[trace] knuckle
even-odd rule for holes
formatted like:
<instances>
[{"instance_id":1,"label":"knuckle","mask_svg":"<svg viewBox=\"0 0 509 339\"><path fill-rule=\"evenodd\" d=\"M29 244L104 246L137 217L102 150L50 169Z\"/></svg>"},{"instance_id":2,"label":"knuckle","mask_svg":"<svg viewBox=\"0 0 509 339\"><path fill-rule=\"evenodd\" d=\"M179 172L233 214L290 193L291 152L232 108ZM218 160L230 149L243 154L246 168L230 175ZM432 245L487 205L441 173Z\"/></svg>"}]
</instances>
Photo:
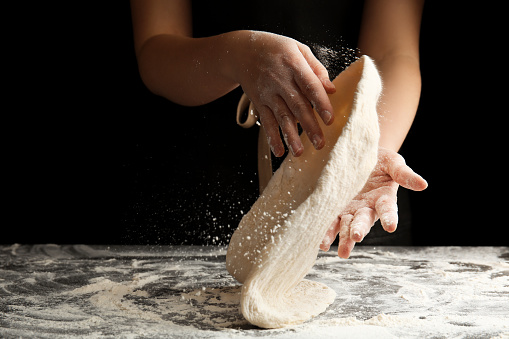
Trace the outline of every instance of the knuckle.
<instances>
[{"instance_id":1,"label":"knuckle","mask_svg":"<svg viewBox=\"0 0 509 339\"><path fill-rule=\"evenodd\" d=\"M375 209L376 208L381 213L396 212L398 208L395 200L387 196L383 197L381 197L376 203Z\"/></svg>"},{"instance_id":2,"label":"knuckle","mask_svg":"<svg viewBox=\"0 0 509 339\"><path fill-rule=\"evenodd\" d=\"M300 69L299 64L300 66L302 59L301 61L302 56L297 52L296 54L295 51L292 50L287 53L282 54L281 57L281 61L284 66L290 69L294 72L300 72L299 67Z\"/></svg>"},{"instance_id":3,"label":"knuckle","mask_svg":"<svg viewBox=\"0 0 509 339\"><path fill-rule=\"evenodd\" d=\"M300 47L303 52L307 53L312 55L312 51L310 47L308 45L301 43Z\"/></svg>"},{"instance_id":4,"label":"knuckle","mask_svg":"<svg viewBox=\"0 0 509 339\"><path fill-rule=\"evenodd\" d=\"M340 221L341 225L349 225L353 218L353 213L349 213L347 214L342 215Z\"/></svg>"},{"instance_id":5,"label":"knuckle","mask_svg":"<svg viewBox=\"0 0 509 339\"><path fill-rule=\"evenodd\" d=\"M394 199L388 195L387 194L383 194L385 195L380 196L378 200L377 199L377 204L388 204L395 203Z\"/></svg>"},{"instance_id":6,"label":"knuckle","mask_svg":"<svg viewBox=\"0 0 509 339\"><path fill-rule=\"evenodd\" d=\"M323 90L323 86L318 78L314 79L306 82L302 89L303 94L305 95L308 100L309 100L313 107L316 107L321 105L323 99L321 96L321 91Z\"/></svg>"},{"instance_id":7,"label":"knuckle","mask_svg":"<svg viewBox=\"0 0 509 339\"><path fill-rule=\"evenodd\" d=\"M288 112L287 108L282 106L283 105L276 105L274 108L274 113L280 125L281 125L288 122L293 120L293 116Z\"/></svg>"},{"instance_id":8,"label":"knuckle","mask_svg":"<svg viewBox=\"0 0 509 339\"><path fill-rule=\"evenodd\" d=\"M314 94L319 92L318 89L319 88L321 87L321 83L319 79L315 76L317 75L313 75L313 77L311 77L308 79L306 79L306 83L303 89L306 93L310 93Z\"/></svg>"},{"instance_id":9,"label":"knuckle","mask_svg":"<svg viewBox=\"0 0 509 339\"><path fill-rule=\"evenodd\" d=\"M310 103L306 101L302 100L292 100L290 103L290 108L295 115L299 117L300 117L306 114L311 113L312 107Z\"/></svg>"},{"instance_id":10,"label":"knuckle","mask_svg":"<svg viewBox=\"0 0 509 339\"><path fill-rule=\"evenodd\" d=\"M370 207L364 206L366 207L362 207L356 212L356 216L368 216L374 212L372 208Z\"/></svg>"}]
</instances>

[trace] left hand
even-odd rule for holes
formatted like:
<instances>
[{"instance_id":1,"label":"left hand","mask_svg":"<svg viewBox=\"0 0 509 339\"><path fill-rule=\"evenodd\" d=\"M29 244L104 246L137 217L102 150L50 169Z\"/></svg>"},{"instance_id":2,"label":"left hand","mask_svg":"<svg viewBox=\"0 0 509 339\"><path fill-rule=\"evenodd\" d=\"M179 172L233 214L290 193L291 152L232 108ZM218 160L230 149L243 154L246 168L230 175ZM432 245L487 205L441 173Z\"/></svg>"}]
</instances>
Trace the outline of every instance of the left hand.
<instances>
[{"instance_id":1,"label":"left hand","mask_svg":"<svg viewBox=\"0 0 509 339\"><path fill-rule=\"evenodd\" d=\"M325 143L324 135L314 114L313 107L325 124L330 125L333 121L333 108L327 95L335 92L335 86L330 80L326 69L313 54L307 46L293 39L271 33L252 31L236 31L225 34L231 41L228 46L230 60L225 75L241 85L242 89L254 105L260 116L260 122L266 132L269 144L275 156L279 157L286 153L280 135L280 130L291 153L295 156L300 156L304 150L297 127L297 120L316 149L321 149Z\"/></svg>"},{"instance_id":2,"label":"left hand","mask_svg":"<svg viewBox=\"0 0 509 339\"><path fill-rule=\"evenodd\" d=\"M396 194L399 186L416 191L423 191L427 186L427 182L406 165L404 158L396 152L383 148L379 148L378 161L374 169L364 187L332 224L326 234L320 246L322 250L327 251L338 234L340 238L339 242L338 255L343 258L348 258L356 242L361 242L368 233L376 221L380 219L384 230L391 233L396 230L398 221L397 206L397 198Z\"/></svg>"}]
</instances>

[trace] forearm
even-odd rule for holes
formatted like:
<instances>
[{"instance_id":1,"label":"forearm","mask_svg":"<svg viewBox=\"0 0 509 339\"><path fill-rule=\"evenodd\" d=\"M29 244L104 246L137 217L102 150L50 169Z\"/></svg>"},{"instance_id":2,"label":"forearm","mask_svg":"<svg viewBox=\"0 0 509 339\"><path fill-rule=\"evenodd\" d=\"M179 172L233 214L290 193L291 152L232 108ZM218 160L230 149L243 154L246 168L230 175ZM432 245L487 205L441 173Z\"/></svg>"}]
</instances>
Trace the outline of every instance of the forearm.
<instances>
[{"instance_id":1,"label":"forearm","mask_svg":"<svg viewBox=\"0 0 509 339\"><path fill-rule=\"evenodd\" d=\"M415 116L420 96L421 83L419 63L419 42L420 26L424 0L401 1L397 0L365 0L363 17L359 39L359 48L361 52L373 58L382 76L383 90L378 107L381 135L380 146L395 151L399 150L409 130Z\"/></svg>"},{"instance_id":2,"label":"forearm","mask_svg":"<svg viewBox=\"0 0 509 339\"><path fill-rule=\"evenodd\" d=\"M418 107L421 89L421 79L419 65L419 61L412 57L404 55L395 55L375 60L382 78L383 84L383 93L378 105L380 128L380 146L397 152L403 143L413 122Z\"/></svg>"},{"instance_id":3,"label":"forearm","mask_svg":"<svg viewBox=\"0 0 509 339\"><path fill-rule=\"evenodd\" d=\"M226 34L205 38L192 38L178 35L164 34L154 36L146 41L140 49L137 55L140 74L145 85L154 93L179 104L192 106L204 104L222 96L238 86L228 69L230 59L229 50L233 33Z\"/></svg>"}]
</instances>

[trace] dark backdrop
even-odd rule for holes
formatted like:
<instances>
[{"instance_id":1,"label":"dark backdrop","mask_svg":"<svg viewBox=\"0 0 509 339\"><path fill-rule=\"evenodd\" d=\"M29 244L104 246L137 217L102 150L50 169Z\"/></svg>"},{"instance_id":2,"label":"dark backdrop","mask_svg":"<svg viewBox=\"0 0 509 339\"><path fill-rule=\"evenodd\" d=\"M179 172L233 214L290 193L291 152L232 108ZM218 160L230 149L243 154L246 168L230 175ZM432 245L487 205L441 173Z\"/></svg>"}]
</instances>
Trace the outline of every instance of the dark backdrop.
<instances>
[{"instance_id":1,"label":"dark backdrop","mask_svg":"<svg viewBox=\"0 0 509 339\"><path fill-rule=\"evenodd\" d=\"M6 12L9 29L4 32L4 72L3 145L3 218L0 243L189 243L216 243L224 240L256 197L255 159L229 145L255 137L256 131L245 131L234 125L233 114L240 92L235 92L206 107L184 109L148 92L140 81L135 60L128 2L71 2L64 7L18 8ZM504 47L506 31L497 14L501 9L490 7L464 7L430 0L425 6L421 42L423 91L418 113L413 127L401 151L410 165L429 181L426 192L410 194L416 245L506 245L506 148L505 129L507 76ZM217 117L225 107L232 107L230 126ZM211 126L208 132L196 128L197 123ZM228 136L217 133L223 129L228 129Z\"/></svg>"}]
</instances>

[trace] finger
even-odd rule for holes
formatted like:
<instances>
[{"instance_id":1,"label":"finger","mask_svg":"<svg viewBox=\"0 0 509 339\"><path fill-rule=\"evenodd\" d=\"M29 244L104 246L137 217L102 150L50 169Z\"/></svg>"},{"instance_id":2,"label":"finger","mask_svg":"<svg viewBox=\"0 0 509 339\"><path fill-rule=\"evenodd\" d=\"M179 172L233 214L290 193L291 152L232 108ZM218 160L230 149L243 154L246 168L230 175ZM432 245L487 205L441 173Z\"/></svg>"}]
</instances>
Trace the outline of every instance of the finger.
<instances>
[{"instance_id":1,"label":"finger","mask_svg":"<svg viewBox=\"0 0 509 339\"><path fill-rule=\"evenodd\" d=\"M282 131L285 142L291 152L295 156L300 156L303 151L303 146L298 132L297 123L293 115L283 99L279 96L277 96L274 101L274 106L273 111L276 118Z\"/></svg>"},{"instance_id":2,"label":"finger","mask_svg":"<svg viewBox=\"0 0 509 339\"><path fill-rule=\"evenodd\" d=\"M410 167L406 165L404 158L398 153L386 150L386 159L388 160L383 162L386 164L386 171L391 177L395 182L404 187L416 191L421 191L427 188L427 184L426 180L419 175L414 172Z\"/></svg>"},{"instance_id":3,"label":"finger","mask_svg":"<svg viewBox=\"0 0 509 339\"><path fill-rule=\"evenodd\" d=\"M345 259L349 257L351 252L355 245L355 241L350 238L350 225L353 219L353 215L349 214L345 214L347 215L342 215L340 220L339 227L339 237L338 252L338 256Z\"/></svg>"},{"instance_id":4,"label":"finger","mask_svg":"<svg viewBox=\"0 0 509 339\"><path fill-rule=\"evenodd\" d=\"M321 149L325 145L325 141L323 133L319 125L312 107L310 103L300 91L298 95L293 95L293 97L285 97L285 101L287 102L288 106L293 114L299 122L306 134L309 139L312 143L315 149Z\"/></svg>"},{"instance_id":5,"label":"finger","mask_svg":"<svg viewBox=\"0 0 509 339\"><path fill-rule=\"evenodd\" d=\"M338 248L338 256L345 259L348 259L356 243L356 242L347 237L348 238L340 238Z\"/></svg>"},{"instance_id":6,"label":"finger","mask_svg":"<svg viewBox=\"0 0 509 339\"><path fill-rule=\"evenodd\" d=\"M339 233L340 217L337 217L330 226L326 233L322 242L320 245L320 249L324 251L328 251L329 250L331 245L334 241L336 237L337 234Z\"/></svg>"},{"instance_id":7,"label":"finger","mask_svg":"<svg viewBox=\"0 0 509 339\"><path fill-rule=\"evenodd\" d=\"M322 85L320 81L315 74L310 71L308 72L303 72L298 76L296 78L296 82L298 86L305 98L309 101L320 117L325 124L328 125L332 124L334 120L333 112L333 108L330 102L330 100Z\"/></svg>"},{"instance_id":8,"label":"finger","mask_svg":"<svg viewBox=\"0 0 509 339\"><path fill-rule=\"evenodd\" d=\"M308 59L306 59L307 63L299 66L300 71L300 75L296 77L297 84L304 95L311 103L322 120L327 126L333 123L333 108L326 90L323 85L323 83L319 76L314 72L313 65L310 65ZM314 67L317 69L318 65ZM320 63L315 59L318 64Z\"/></svg>"},{"instance_id":9,"label":"finger","mask_svg":"<svg viewBox=\"0 0 509 339\"><path fill-rule=\"evenodd\" d=\"M271 110L268 106L262 105L258 107L255 106L257 110L260 115L260 121L264 129L267 136L267 140L273 153L276 157L280 157L284 155L285 151L284 146L280 138L279 127L278 123Z\"/></svg>"},{"instance_id":10,"label":"finger","mask_svg":"<svg viewBox=\"0 0 509 339\"><path fill-rule=\"evenodd\" d=\"M336 90L335 86L330 80L329 75L327 69L323 65L314 55L309 47L300 43L299 49L313 71L317 76L320 80L324 88L328 94L333 94Z\"/></svg>"},{"instance_id":11,"label":"finger","mask_svg":"<svg viewBox=\"0 0 509 339\"><path fill-rule=\"evenodd\" d=\"M395 231L397 227L398 219L397 206L397 202L389 196L384 195L377 200L375 204L375 209L380 219L382 226L384 230L391 233Z\"/></svg>"},{"instance_id":12,"label":"finger","mask_svg":"<svg viewBox=\"0 0 509 339\"><path fill-rule=\"evenodd\" d=\"M350 226L350 237L353 241L357 242L361 242L364 238L369 232L375 221L377 216L375 211L371 208L365 207L358 210L355 214Z\"/></svg>"}]
</instances>

